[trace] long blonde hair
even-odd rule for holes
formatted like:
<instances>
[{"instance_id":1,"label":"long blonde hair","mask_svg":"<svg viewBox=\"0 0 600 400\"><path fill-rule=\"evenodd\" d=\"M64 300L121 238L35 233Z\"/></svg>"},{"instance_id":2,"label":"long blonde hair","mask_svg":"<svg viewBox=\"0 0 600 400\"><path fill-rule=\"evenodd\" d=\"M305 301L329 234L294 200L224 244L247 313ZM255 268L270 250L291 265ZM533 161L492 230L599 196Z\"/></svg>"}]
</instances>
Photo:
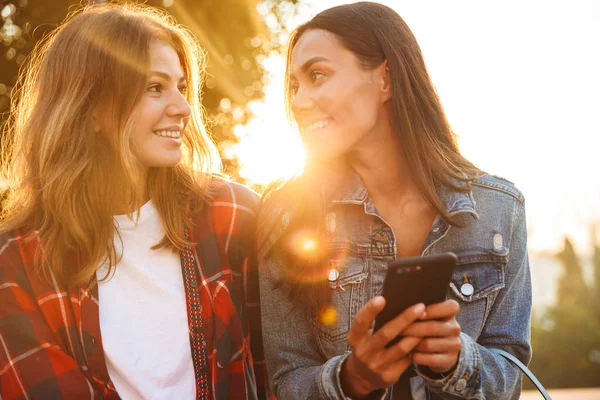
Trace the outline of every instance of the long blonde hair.
<instances>
[{"instance_id":1,"label":"long blonde hair","mask_svg":"<svg viewBox=\"0 0 600 400\"><path fill-rule=\"evenodd\" d=\"M119 259L114 242L115 229L110 199L117 197L135 200L143 188L153 201L165 225L166 237L154 247L171 246L178 249L190 244L184 236L184 227L191 224L190 213L201 208L210 191L210 177L220 171L220 158L205 129L200 101L200 90L205 70L206 57L192 34L163 12L147 6L121 4L84 7L68 16L65 22L37 45L21 72L10 117L4 132L2 159L3 177L9 185L3 203L0 224L0 232L22 229L36 232L44 249L36 254L37 270L45 279L71 285L88 283L102 264L107 263L111 274ZM182 161L175 167L150 169L144 181L140 180L138 163L129 145L134 108L144 92L150 67L149 46L152 39L164 40L177 51L188 86L184 95L193 110L182 140ZM93 114L100 106L113 110L108 132L95 132ZM78 259L77 267L68 261L73 255Z\"/></svg>"}]
</instances>

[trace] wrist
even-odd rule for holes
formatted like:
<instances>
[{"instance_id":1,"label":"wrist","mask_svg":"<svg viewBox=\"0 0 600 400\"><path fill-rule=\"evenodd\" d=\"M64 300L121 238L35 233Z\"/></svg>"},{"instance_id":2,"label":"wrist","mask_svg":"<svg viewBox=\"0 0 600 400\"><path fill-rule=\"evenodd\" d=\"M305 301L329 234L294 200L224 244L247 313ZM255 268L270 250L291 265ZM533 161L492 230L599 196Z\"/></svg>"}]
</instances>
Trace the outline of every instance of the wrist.
<instances>
[{"instance_id":1,"label":"wrist","mask_svg":"<svg viewBox=\"0 0 600 400\"><path fill-rule=\"evenodd\" d=\"M423 375L432 380L441 380L445 378L450 372L437 372L426 366L419 366L419 372Z\"/></svg>"},{"instance_id":2,"label":"wrist","mask_svg":"<svg viewBox=\"0 0 600 400\"><path fill-rule=\"evenodd\" d=\"M454 373L455 369L457 368L458 362L456 362L452 367L446 370L442 371L424 366L423 365L419 366L419 371L424 375L429 378L433 380L441 380Z\"/></svg>"},{"instance_id":3,"label":"wrist","mask_svg":"<svg viewBox=\"0 0 600 400\"><path fill-rule=\"evenodd\" d=\"M366 399L373 390L370 390L362 377L356 371L355 359L352 353L343 361L340 373L340 383L345 396L357 400Z\"/></svg>"}]
</instances>

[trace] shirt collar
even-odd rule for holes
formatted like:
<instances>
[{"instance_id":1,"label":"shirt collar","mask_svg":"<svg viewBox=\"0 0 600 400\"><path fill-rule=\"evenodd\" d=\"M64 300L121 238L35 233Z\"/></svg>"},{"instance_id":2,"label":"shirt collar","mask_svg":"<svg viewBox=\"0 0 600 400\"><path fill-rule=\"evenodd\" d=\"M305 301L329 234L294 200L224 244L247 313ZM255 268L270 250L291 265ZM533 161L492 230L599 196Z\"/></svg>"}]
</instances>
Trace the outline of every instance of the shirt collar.
<instances>
[{"instance_id":1,"label":"shirt collar","mask_svg":"<svg viewBox=\"0 0 600 400\"><path fill-rule=\"evenodd\" d=\"M441 202L449 216L452 216L461 213L467 213L472 215L476 219L480 219L475 209L475 203L471 191L467 192L461 192L449 187L438 185L436 189ZM353 170L344 181L340 195L332 200L332 204L364 204L370 201L367 190L362 181L358 173ZM451 182L460 187L467 187L467 183L451 177Z\"/></svg>"}]
</instances>

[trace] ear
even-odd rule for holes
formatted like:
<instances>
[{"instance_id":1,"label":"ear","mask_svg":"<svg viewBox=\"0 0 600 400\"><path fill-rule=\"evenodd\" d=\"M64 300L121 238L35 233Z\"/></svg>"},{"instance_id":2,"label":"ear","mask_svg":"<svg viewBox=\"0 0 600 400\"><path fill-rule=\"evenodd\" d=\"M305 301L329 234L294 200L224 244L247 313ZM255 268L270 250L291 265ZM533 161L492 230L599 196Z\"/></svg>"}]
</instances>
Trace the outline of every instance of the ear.
<instances>
[{"instance_id":1,"label":"ear","mask_svg":"<svg viewBox=\"0 0 600 400\"><path fill-rule=\"evenodd\" d=\"M101 108L97 108L93 110L92 115L92 128L95 133L98 133L102 131L102 122L101 124L102 118L102 113L100 109Z\"/></svg>"},{"instance_id":2,"label":"ear","mask_svg":"<svg viewBox=\"0 0 600 400\"><path fill-rule=\"evenodd\" d=\"M376 68L382 96L382 103L388 102L391 98L391 87L390 74L387 60L384 61L381 65Z\"/></svg>"},{"instance_id":3,"label":"ear","mask_svg":"<svg viewBox=\"0 0 600 400\"><path fill-rule=\"evenodd\" d=\"M99 133L101 129L100 130L100 126L98 116L96 112L95 111L92 115L92 124L93 130L95 133Z\"/></svg>"}]
</instances>

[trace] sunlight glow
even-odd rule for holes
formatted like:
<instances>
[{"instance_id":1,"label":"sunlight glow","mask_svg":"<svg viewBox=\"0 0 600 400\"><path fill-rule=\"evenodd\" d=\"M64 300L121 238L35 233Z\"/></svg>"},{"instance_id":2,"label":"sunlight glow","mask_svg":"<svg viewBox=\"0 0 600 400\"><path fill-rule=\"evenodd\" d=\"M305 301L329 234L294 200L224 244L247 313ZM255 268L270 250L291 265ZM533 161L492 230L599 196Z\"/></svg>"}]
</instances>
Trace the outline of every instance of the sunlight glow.
<instances>
[{"instance_id":1,"label":"sunlight glow","mask_svg":"<svg viewBox=\"0 0 600 400\"><path fill-rule=\"evenodd\" d=\"M423 51L428 69L439 93L450 122L458 137L463 154L484 170L512 180L526 196L530 251L556 251L568 234L583 252L591 251L590 226L600 224L600 169L595 161L600 143L600 127L597 116L600 109L600 74L600 54L597 50L600 33L600 9L592 0L547 2L539 0L528 2L509 0L501 4L467 0L463 2L378 0L398 11L412 29ZM240 174L251 183L263 184L301 171L305 156L299 139L286 120L283 102L284 59L272 54L262 63L271 76L270 83L266 86L264 103L253 104L254 118L240 132L241 141L232 150L241 165ZM293 28L323 9L347 2L336 0L305 0L303 12L288 25Z\"/></svg>"},{"instance_id":2,"label":"sunlight glow","mask_svg":"<svg viewBox=\"0 0 600 400\"><path fill-rule=\"evenodd\" d=\"M283 58L278 55L272 55L261 62L274 77L271 82L267 85L264 102L254 101L247 106L253 116L247 124L234 126L234 134L239 137L239 142L233 145L228 152L231 158L236 158L240 165L239 174L251 184L266 185L278 179L288 179L302 172L306 158L306 154L298 133L293 130L286 117L283 95Z\"/></svg>"},{"instance_id":3,"label":"sunlight glow","mask_svg":"<svg viewBox=\"0 0 600 400\"><path fill-rule=\"evenodd\" d=\"M311 252L316 249L316 241L312 239L304 239L301 245L304 252Z\"/></svg>"}]
</instances>

